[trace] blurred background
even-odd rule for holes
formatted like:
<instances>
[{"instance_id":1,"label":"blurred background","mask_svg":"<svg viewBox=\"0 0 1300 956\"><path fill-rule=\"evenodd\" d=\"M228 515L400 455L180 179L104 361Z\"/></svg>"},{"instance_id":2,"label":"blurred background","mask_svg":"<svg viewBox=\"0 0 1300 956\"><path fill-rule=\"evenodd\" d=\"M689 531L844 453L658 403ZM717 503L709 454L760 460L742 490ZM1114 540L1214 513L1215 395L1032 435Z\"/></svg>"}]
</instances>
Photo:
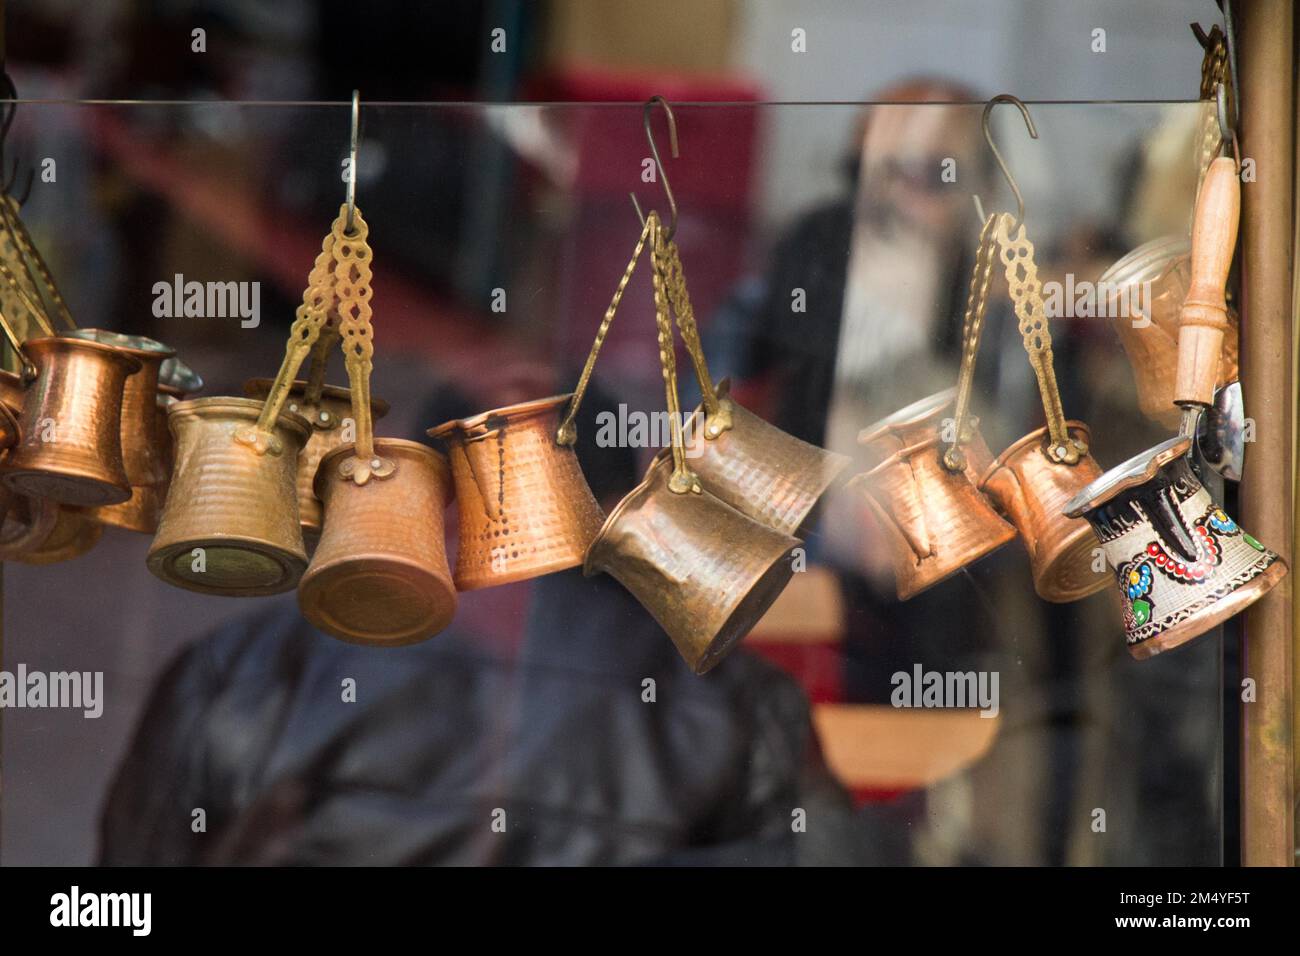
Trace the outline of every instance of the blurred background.
<instances>
[{"instance_id":1,"label":"blurred background","mask_svg":"<svg viewBox=\"0 0 1300 956\"><path fill-rule=\"evenodd\" d=\"M362 97L357 197L375 254L375 392L394 406L378 432L410 438L449 418L570 389L640 230L627 194L667 214L660 182L647 180L641 102L658 94L675 104L681 155L670 159L663 115L654 126L680 210L677 240L715 376L730 375L739 400L795 435L860 459L854 436L876 419L955 383L966 287L979 230L972 194L989 210L1015 208L979 131L984 100L1005 91L1028 101L1040 138L1031 140L1013 107L994 110L992 129L1021 188L1042 278L1092 281L1131 248L1188 229L1195 187L1202 49L1188 24L1223 22L1213 1L1127 3L1012 0L608 3L548 2L16 2L7 5L7 66L20 98L5 154L29 169L55 159L57 178L36 177L23 213L79 323L165 340L206 379L205 395L240 394L245 377L274 375L307 272L342 199L352 89ZM62 565L5 567L5 668L105 671L106 712L11 711L4 714L0 863L181 862L856 862L902 864L1213 864L1236 855L1221 675L1236 664L1219 632L1146 663L1129 659L1113 593L1059 606L1036 598L1018 541L915 600L898 603L880 532L851 493L832 494L809 533L810 563L738 653L705 679L689 676L643 610L607 580L566 575L464 595L453 631L415 649L363 652L301 630L292 595L235 602L168 589L144 568L147 537L109 531L91 553ZM1109 320L1083 317L1055 322L1056 367L1068 416L1091 424L1094 456L1106 468L1168 436L1138 412L1133 373ZM994 454L1043 422L1004 283L995 280L974 405ZM588 411L662 408L646 268L637 271L599 364ZM1000 715L890 708L890 675L914 667L1000 673ZM156 317L153 286L180 273L188 280L258 281L262 321ZM337 675L368 674L393 711L360 713L313 751L311 694L336 695ZM635 484L653 448L626 455L588 446L583 469L607 509ZM647 668L681 690L652 726L625 727ZM502 801L517 808L528 837L508 853L469 834ZM408 745L423 754L396 783L375 768ZM591 710L533 679L560 670ZM788 840L790 809L811 804L807 838ZM210 811L208 835L189 827L193 808ZM756 822L741 824L726 808L752 805Z\"/></svg>"}]
</instances>

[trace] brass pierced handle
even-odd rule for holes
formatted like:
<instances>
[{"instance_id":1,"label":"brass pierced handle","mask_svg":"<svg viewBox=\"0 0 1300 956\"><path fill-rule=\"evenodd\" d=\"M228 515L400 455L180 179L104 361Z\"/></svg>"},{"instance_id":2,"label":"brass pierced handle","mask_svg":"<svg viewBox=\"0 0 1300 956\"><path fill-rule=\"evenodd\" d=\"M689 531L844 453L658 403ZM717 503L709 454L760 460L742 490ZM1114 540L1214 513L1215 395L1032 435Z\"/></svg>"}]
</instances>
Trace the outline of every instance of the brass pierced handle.
<instances>
[{"instance_id":1,"label":"brass pierced handle","mask_svg":"<svg viewBox=\"0 0 1300 956\"><path fill-rule=\"evenodd\" d=\"M687 467L678 394L674 345L666 284L667 280L656 258L653 278L657 332L661 370L665 385L666 403L670 426L673 470L668 482L669 491L677 494L702 493L702 487L697 475ZM647 226L650 230L653 248L659 248L662 242L661 226L657 214L652 211L647 218Z\"/></svg>"},{"instance_id":2,"label":"brass pierced handle","mask_svg":"<svg viewBox=\"0 0 1300 956\"><path fill-rule=\"evenodd\" d=\"M669 303L676 318L677 326L692 362L701 392L705 415L704 437L709 440L715 439L732 427L732 407L729 400L719 398L708 368L687 288L677 245L661 231L653 252L656 268L662 275Z\"/></svg>"},{"instance_id":3,"label":"brass pierced handle","mask_svg":"<svg viewBox=\"0 0 1300 956\"><path fill-rule=\"evenodd\" d=\"M335 305L335 235L344 222L341 215L324 239L309 276L302 303L298 308L287 339L284 358L276 377L269 389L260 414L255 424L236 430L234 440L250 447L258 454L280 454L283 450L273 431L293 383L303 362L311 352Z\"/></svg>"},{"instance_id":4,"label":"brass pierced handle","mask_svg":"<svg viewBox=\"0 0 1300 956\"><path fill-rule=\"evenodd\" d=\"M372 252L367 242L368 228L359 208L352 206L352 231L347 228L348 207L345 203L333 228L335 256L334 283L340 335L351 392L352 413L356 424L354 455L341 463L340 474L362 486L371 478L387 478L396 472L396 462L378 455L375 451L370 390L370 381L373 365L373 345L371 268Z\"/></svg>"},{"instance_id":5,"label":"brass pierced handle","mask_svg":"<svg viewBox=\"0 0 1300 956\"><path fill-rule=\"evenodd\" d=\"M990 215L986 220L980 234L978 249L971 277L963 323L962 346L955 410L955 429L952 441L942 456L943 467L954 473L966 469L967 459L961 446L968 438L969 407L975 368L987 303L987 293L992 274L995 247L994 234L999 215Z\"/></svg>"},{"instance_id":6,"label":"brass pierced handle","mask_svg":"<svg viewBox=\"0 0 1300 956\"><path fill-rule=\"evenodd\" d=\"M1087 453L1087 444L1071 437L1068 431L1055 377L1050 329L1042 294L1042 285L1038 277L1033 245L1026 237L1024 223L1020 224L1013 239L1009 234L1010 216L999 217L996 232L1009 289L1030 363L1035 373L1047 424L1049 439L1044 452L1051 461L1074 465Z\"/></svg>"},{"instance_id":7,"label":"brass pierced handle","mask_svg":"<svg viewBox=\"0 0 1300 956\"><path fill-rule=\"evenodd\" d=\"M603 318L576 387L555 436L557 444L571 447L576 441L575 418L588 386L597 359L624 293L638 263L651 232L648 219L637 242L631 259L625 269Z\"/></svg>"}]
</instances>

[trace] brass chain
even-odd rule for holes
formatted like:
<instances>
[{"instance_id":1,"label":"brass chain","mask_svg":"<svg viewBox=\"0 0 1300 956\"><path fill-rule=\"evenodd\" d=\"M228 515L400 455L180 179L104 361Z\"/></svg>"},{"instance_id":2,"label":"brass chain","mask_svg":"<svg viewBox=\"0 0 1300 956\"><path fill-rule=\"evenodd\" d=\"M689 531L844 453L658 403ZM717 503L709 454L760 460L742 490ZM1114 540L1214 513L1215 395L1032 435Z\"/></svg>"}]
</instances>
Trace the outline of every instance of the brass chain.
<instances>
[{"instance_id":1,"label":"brass chain","mask_svg":"<svg viewBox=\"0 0 1300 956\"><path fill-rule=\"evenodd\" d=\"M975 367L987 304L987 293L991 280L995 258L995 226L1000 216L1009 218L1008 214L988 216L981 231L974 265L972 271L965 314L963 319L962 346L955 407L953 439L942 458L944 466L950 471L957 472L964 470L967 463L965 454L961 446L968 438L969 407Z\"/></svg>"},{"instance_id":2,"label":"brass chain","mask_svg":"<svg viewBox=\"0 0 1300 956\"><path fill-rule=\"evenodd\" d=\"M1008 233L1011 216L999 216L996 233L1009 290L1019 322L1024 346L1037 379L1049 435L1049 442L1045 452L1052 461L1075 465L1086 452L1086 446L1069 435L1055 377L1051 335L1035 261L1033 244L1026 238L1024 223L1020 225L1013 240Z\"/></svg>"},{"instance_id":3,"label":"brass chain","mask_svg":"<svg viewBox=\"0 0 1300 956\"><path fill-rule=\"evenodd\" d=\"M587 389L599 354L628 284L638 263L651 232L651 222L647 219L633 252L632 257L625 269L599 327L594 341L555 438L558 445L571 446L576 442L576 427L574 423L580 405Z\"/></svg>"}]
</instances>

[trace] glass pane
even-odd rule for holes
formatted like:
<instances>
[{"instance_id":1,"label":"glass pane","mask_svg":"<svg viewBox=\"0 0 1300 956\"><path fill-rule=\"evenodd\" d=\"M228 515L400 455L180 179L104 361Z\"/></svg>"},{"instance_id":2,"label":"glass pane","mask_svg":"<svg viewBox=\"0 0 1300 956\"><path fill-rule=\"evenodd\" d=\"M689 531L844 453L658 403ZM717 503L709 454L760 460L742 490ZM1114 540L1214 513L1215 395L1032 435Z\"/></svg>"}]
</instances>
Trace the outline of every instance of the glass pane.
<instances>
[{"instance_id":1,"label":"glass pane","mask_svg":"<svg viewBox=\"0 0 1300 956\"><path fill-rule=\"evenodd\" d=\"M432 641L404 648L357 648L318 634L300 619L294 595L226 601L166 586L144 568L149 536L110 529L87 555L61 564L6 564L5 670L103 672L102 715L62 707L4 712L3 862L734 863L1210 864L1221 860L1220 634L1141 663L1127 654L1115 589L1069 604L1037 598L1024 542L1015 540L909 601L898 601L890 537L855 486L830 491L809 524L801 568L758 630L708 676L694 677L639 601L611 578L571 571L461 595L455 623ZM711 369L741 405L794 435L854 459L844 478L871 465L857 434L875 420L956 383L962 319L980 227L972 194L990 211L1016 208L980 134L981 105L744 105L676 105L681 156L670 159L662 116L654 119L679 209L676 237ZM364 105L357 194L374 249L374 394L392 405L376 431L409 439L446 420L571 389L641 229L629 198L668 214L643 135L640 105ZM245 378L274 375L312 262L342 200L349 111L341 105L24 103L11 149L38 173L23 213L79 324L153 336L171 345L207 380L203 395L240 395ZM1023 192L1025 224L1049 298L1055 371L1066 416L1088 424L1093 457L1105 469L1173 434L1140 412L1137 386L1160 371L1123 350L1118 327L1144 314L1098 317L1094 283L1124 253L1164 236L1186 236L1196 184L1197 104L1031 104L1037 141L1009 105L993 111L993 132ZM660 443L651 416L664 408L647 262L632 276L579 419L579 459L594 494L608 512L637 482ZM1043 424L1043 408L998 265L974 385L973 412L994 455ZM970 673L997 709L895 707L909 680ZM204 291L187 312L190 283L237 283L225 309ZM688 357L677 350L683 408L700 401ZM337 357L327 380L346 382Z\"/></svg>"}]
</instances>

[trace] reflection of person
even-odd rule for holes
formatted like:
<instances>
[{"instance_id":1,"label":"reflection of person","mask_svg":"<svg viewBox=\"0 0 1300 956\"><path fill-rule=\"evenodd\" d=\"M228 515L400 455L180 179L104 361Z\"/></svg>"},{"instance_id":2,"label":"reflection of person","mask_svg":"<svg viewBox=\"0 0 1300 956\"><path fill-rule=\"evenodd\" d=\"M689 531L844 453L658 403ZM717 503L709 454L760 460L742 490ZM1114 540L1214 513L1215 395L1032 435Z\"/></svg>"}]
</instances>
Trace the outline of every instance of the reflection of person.
<instances>
[{"instance_id":1,"label":"reflection of person","mask_svg":"<svg viewBox=\"0 0 1300 956\"><path fill-rule=\"evenodd\" d=\"M400 649L359 648L319 635L288 606L259 614L197 643L172 664L158 685L108 797L102 820L103 864L563 864L852 862L855 849L848 799L821 763L805 697L787 676L750 655L738 652L703 679L691 674L659 627L628 592L607 576L585 579L577 569L533 581L521 638L509 641L518 588L464 596L491 604L502 635L458 625L422 644ZM631 450L602 448L594 456L594 411L605 404L592 386L579 427L579 453L594 492L606 502L630 485L634 467ZM435 422L471 411L461 405L428 416ZM343 681L354 681L355 701L344 701ZM197 810L203 810L206 830L193 832Z\"/></svg>"}]
</instances>

